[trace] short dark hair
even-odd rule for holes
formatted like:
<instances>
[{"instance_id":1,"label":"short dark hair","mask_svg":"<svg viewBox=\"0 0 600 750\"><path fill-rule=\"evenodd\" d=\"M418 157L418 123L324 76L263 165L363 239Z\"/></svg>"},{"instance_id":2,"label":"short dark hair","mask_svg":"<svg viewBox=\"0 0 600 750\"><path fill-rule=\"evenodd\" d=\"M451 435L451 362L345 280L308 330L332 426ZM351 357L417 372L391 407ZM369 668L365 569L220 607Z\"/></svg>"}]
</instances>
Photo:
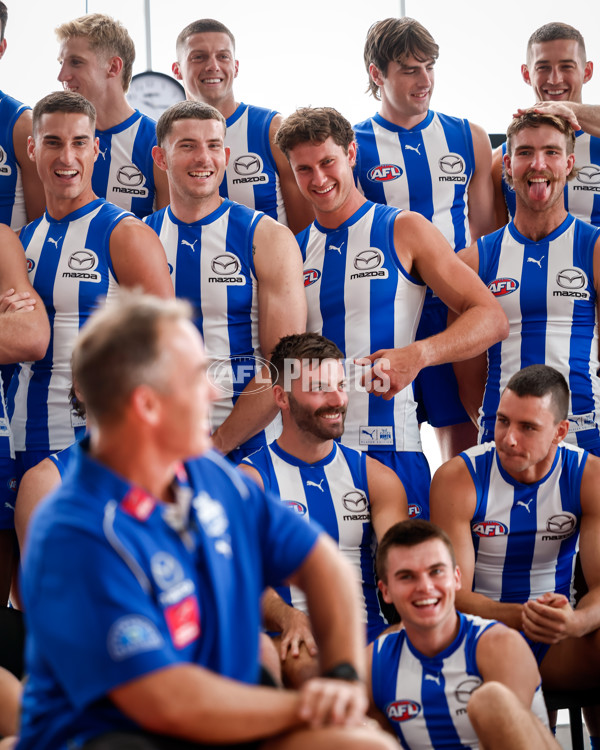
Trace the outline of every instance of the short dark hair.
<instances>
[{"instance_id":1,"label":"short dark hair","mask_svg":"<svg viewBox=\"0 0 600 750\"><path fill-rule=\"evenodd\" d=\"M160 147L169 134L174 123L180 120L194 119L203 120L209 120L213 119L222 123L224 134L226 129L226 121L222 114L213 106L199 102L186 100L176 103L163 112L158 121L156 127L157 143Z\"/></svg>"},{"instance_id":2,"label":"short dark hair","mask_svg":"<svg viewBox=\"0 0 600 750\"><path fill-rule=\"evenodd\" d=\"M527 63L529 64L531 60L531 55L532 45L536 43L542 43L560 40L572 40L577 42L579 49L581 59L584 65L587 59L584 39L581 33L575 28L568 24L560 22L552 22L544 25L537 29L530 37L527 44Z\"/></svg>"},{"instance_id":3,"label":"short dark hair","mask_svg":"<svg viewBox=\"0 0 600 750\"><path fill-rule=\"evenodd\" d=\"M513 152L513 145L514 137L520 132L529 128L537 128L541 126L547 125L554 128L564 135L566 140L566 153L568 155L574 152L576 135L574 130L566 119L558 116L537 112L531 108L512 120L507 130L506 153L511 157ZM566 180L571 180L576 176L578 169L574 166ZM507 174L505 176L508 183L512 185L512 177Z\"/></svg>"},{"instance_id":4,"label":"short dark hair","mask_svg":"<svg viewBox=\"0 0 600 750\"><path fill-rule=\"evenodd\" d=\"M401 18L390 18L374 23L368 30L364 50L364 61L369 79L369 89L375 99L380 99L379 88L372 78L369 72L369 65L373 63L385 78L390 61L401 62L410 54L421 63L432 59L437 60L439 53L439 47L429 32L421 23L410 17Z\"/></svg>"},{"instance_id":5,"label":"short dark hair","mask_svg":"<svg viewBox=\"0 0 600 750\"><path fill-rule=\"evenodd\" d=\"M8 16L8 12L7 7L4 2L0 1L0 42L3 41L7 22Z\"/></svg>"},{"instance_id":6,"label":"short dark hair","mask_svg":"<svg viewBox=\"0 0 600 750\"><path fill-rule=\"evenodd\" d=\"M181 51L188 38L193 35L200 33L222 33L227 35L230 39L235 53L235 38L232 32L222 23L214 19L204 18L193 22L187 25L179 34L176 41L176 53L178 58Z\"/></svg>"},{"instance_id":7,"label":"short dark hair","mask_svg":"<svg viewBox=\"0 0 600 750\"><path fill-rule=\"evenodd\" d=\"M74 347L72 358L73 379L82 397L88 414L98 422L108 422L119 416L132 393L139 385L147 384L158 389L163 386L165 357L160 345L161 328L165 323L192 319L192 308L186 301L179 299L161 299L141 292L121 289L111 301L93 314L82 329Z\"/></svg>"},{"instance_id":8,"label":"short dark hair","mask_svg":"<svg viewBox=\"0 0 600 750\"><path fill-rule=\"evenodd\" d=\"M356 138L350 122L332 107L322 107L316 108L304 107L299 109L284 119L276 135L275 142L288 159L290 151L299 144L309 142L315 144L320 144L326 141L329 137L347 153L350 145Z\"/></svg>"},{"instance_id":9,"label":"short dark hair","mask_svg":"<svg viewBox=\"0 0 600 750\"><path fill-rule=\"evenodd\" d=\"M534 364L522 369L511 377L506 386L510 390L520 397L532 396L540 399L548 394L551 395L552 408L557 422L568 418L569 398L569 391L567 383L563 375L554 368L543 364Z\"/></svg>"},{"instance_id":10,"label":"short dark hair","mask_svg":"<svg viewBox=\"0 0 600 750\"><path fill-rule=\"evenodd\" d=\"M271 378L274 385L278 384L283 385L283 379L286 359L300 361L309 359L317 363L330 359L342 359L344 355L337 345L332 341L316 333L309 332L298 334L293 334L282 337L275 347L272 353L270 363Z\"/></svg>"},{"instance_id":11,"label":"short dark hair","mask_svg":"<svg viewBox=\"0 0 600 750\"><path fill-rule=\"evenodd\" d=\"M456 567L456 558L453 546L449 536L442 528L428 521L421 519L411 519L394 524L388 529L378 544L376 556L376 571L378 579L387 582L387 566L389 550L395 547L413 547L433 539L440 539L448 549L453 567Z\"/></svg>"},{"instance_id":12,"label":"short dark hair","mask_svg":"<svg viewBox=\"0 0 600 750\"><path fill-rule=\"evenodd\" d=\"M44 114L51 114L57 112L73 113L86 115L89 119L92 130L95 130L96 120L96 110L93 104L80 94L76 92L66 91L59 91L47 95L35 104L33 109L32 120L33 135L35 137L41 118Z\"/></svg>"}]
</instances>

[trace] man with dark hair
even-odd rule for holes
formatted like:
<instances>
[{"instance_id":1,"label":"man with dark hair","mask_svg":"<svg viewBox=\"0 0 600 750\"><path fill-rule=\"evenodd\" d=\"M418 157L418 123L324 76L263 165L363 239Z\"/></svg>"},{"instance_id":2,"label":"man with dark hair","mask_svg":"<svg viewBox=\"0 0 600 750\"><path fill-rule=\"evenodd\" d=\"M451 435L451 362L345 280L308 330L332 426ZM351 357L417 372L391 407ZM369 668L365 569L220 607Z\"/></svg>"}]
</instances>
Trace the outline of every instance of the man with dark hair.
<instances>
[{"instance_id":1,"label":"man with dark hair","mask_svg":"<svg viewBox=\"0 0 600 750\"><path fill-rule=\"evenodd\" d=\"M578 218L600 227L600 203L593 177L600 168L600 106L582 103L582 86L592 78L594 64L587 59L584 39L579 31L566 23L551 22L533 32L527 43L527 62L521 66L521 73L525 82L532 87L535 99L534 111L560 116L568 120L576 132L575 163L578 173L575 179L564 187L565 208ZM516 207L515 196L503 166L506 144L494 151L492 170L494 183L497 225L505 224L507 217L507 209L510 218L514 217ZM524 110L519 108L517 115L522 114Z\"/></svg>"},{"instance_id":2,"label":"man with dark hair","mask_svg":"<svg viewBox=\"0 0 600 750\"><path fill-rule=\"evenodd\" d=\"M274 111L236 101L233 89L234 80L237 76L239 64L235 57L235 40L231 31L223 24L213 19L202 19L191 23L180 32L176 45L177 60L173 65L173 73L184 85L187 99L212 105L217 108L226 119L227 130L224 143L230 152L230 158L220 189L222 196L262 212L288 226L295 233L306 227L314 218L309 204L300 195L287 161L275 143L275 135L282 120L281 115Z\"/></svg>"},{"instance_id":3,"label":"man with dark hair","mask_svg":"<svg viewBox=\"0 0 600 750\"><path fill-rule=\"evenodd\" d=\"M600 391L597 331L599 274L595 267L600 259L600 230L566 212L563 196L564 185L574 174L574 134L566 119L530 110L512 120L507 132L508 149L504 159L507 178L512 184L516 199L516 217L505 227L483 238L459 255L480 277L500 302L509 319L510 330L508 338L490 348L485 358L455 364L462 399L474 422L479 419L481 443L492 440L498 402L510 376L520 369L534 363L544 363L557 369L567 380L570 392L568 441L596 453L600 448Z\"/></svg>"},{"instance_id":4,"label":"man with dark hair","mask_svg":"<svg viewBox=\"0 0 600 750\"><path fill-rule=\"evenodd\" d=\"M23 701L20 747L38 750L79 747L89 750L164 750L227 747L248 750L296 750L307 746L319 750L391 750L389 738L364 724L365 696L362 639L352 569L322 532L303 522L245 478L211 448L208 413L213 392L200 338L187 303L131 293L120 295L87 323L73 351L73 376L90 415L90 437L77 448L74 463L60 489L39 508L33 518L23 562L23 594L28 624L28 679ZM265 586L279 583L287 578L306 591L320 649L322 677L309 681L301 692L273 689L261 675L258 654L260 617L259 598Z\"/></svg>"},{"instance_id":5,"label":"man with dark hair","mask_svg":"<svg viewBox=\"0 0 600 750\"><path fill-rule=\"evenodd\" d=\"M279 495L284 503L306 519L316 520L334 540L353 566L357 578L362 584L361 608L368 641L372 641L388 624L378 601L373 558L373 546L392 524L408 517L406 494L401 482L392 470L359 451L348 448L336 442L343 435L348 393L341 351L334 343L314 332L283 337L275 348L271 359L274 399L281 411L283 428L278 440L245 458L241 466L261 486ZM305 598L296 588L286 586L269 593L264 602L265 618L269 629L279 634L276 638L285 681L296 687L319 670Z\"/></svg>"},{"instance_id":6,"label":"man with dark hair","mask_svg":"<svg viewBox=\"0 0 600 750\"><path fill-rule=\"evenodd\" d=\"M95 105L97 113L96 136L99 140L99 156L94 167L92 186L96 194L132 212L141 218L168 204L168 185L162 172L154 164L151 153L156 141L154 120L131 107L126 98L132 75L132 68L135 57L135 45L123 24L103 14L95 13L86 15L60 25L55 31L60 44L59 61L61 66L58 78L65 90L79 92Z\"/></svg>"},{"instance_id":7,"label":"man with dark hair","mask_svg":"<svg viewBox=\"0 0 600 750\"><path fill-rule=\"evenodd\" d=\"M409 506L426 517L429 470L421 448L412 383L423 367L470 357L469 352L482 351L506 335L506 320L488 290L457 257L439 230L420 214L367 201L355 186L353 174L357 150L351 127L338 112L330 108L301 108L284 120L276 139L287 155L303 195L312 202L317 220L297 237L304 257L305 289L308 302L308 329L323 334L335 342L347 358L350 387L346 429L341 442L358 450L368 450L369 454L394 468L407 491ZM427 285L459 315L457 322L436 336L414 341ZM370 381L365 389L358 389L363 373ZM363 357L356 367L351 362Z\"/></svg>"},{"instance_id":8,"label":"man with dark hair","mask_svg":"<svg viewBox=\"0 0 600 750\"><path fill-rule=\"evenodd\" d=\"M540 689L540 676L532 654L521 636L495 621L457 612L454 599L461 588L461 569L457 567L453 547L446 533L435 525L416 519L393 525L384 536L377 551L377 568L380 589L386 602L394 605L402 620L402 630L381 636L368 649L368 666L371 707L370 713L409 750L420 750L456 747L479 747L518 750L559 747L545 726L547 717ZM492 733L481 718L486 702L471 701L482 685L494 686L487 700L501 696L508 709L496 733ZM480 727L486 732L484 741Z\"/></svg>"},{"instance_id":9,"label":"man with dark hair","mask_svg":"<svg viewBox=\"0 0 600 750\"><path fill-rule=\"evenodd\" d=\"M31 108L0 91L0 223L6 224L16 230L40 215L44 209L44 196L42 186L34 166L27 157L27 140L31 133ZM5 54L7 46L5 35L8 13L5 3L0 0L0 59Z\"/></svg>"},{"instance_id":10,"label":"man with dark hair","mask_svg":"<svg viewBox=\"0 0 600 750\"><path fill-rule=\"evenodd\" d=\"M597 685L600 666L600 508L600 460L578 447L562 443L569 430L567 384L561 373L545 365L531 365L512 377L504 390L496 413L495 440L468 450L440 467L433 478L430 498L432 519L446 530L452 540L463 578L463 589L456 595L459 610L499 620L517 630L523 630L537 659L545 688L552 689L580 689ZM575 556L578 549L588 590L573 610L570 603Z\"/></svg>"},{"instance_id":11,"label":"man with dark hair","mask_svg":"<svg viewBox=\"0 0 600 750\"><path fill-rule=\"evenodd\" d=\"M153 152L158 167L167 173L171 196L171 205L146 218L145 222L156 232L164 246L176 295L188 299L194 306L196 324L203 336L208 357L218 372L222 390L212 409L213 439L215 446L227 454L235 450L232 460L238 462L248 453L266 444L263 430L277 415L271 389L257 382L262 366L281 336L305 330L306 304L302 281L302 261L298 246L290 230L269 217L220 196L219 189L230 153L224 144L225 125L223 116L213 106L193 101L184 101L172 106L160 117L157 128L159 141ZM262 382L270 379L265 371Z\"/></svg>"},{"instance_id":12,"label":"man with dark hair","mask_svg":"<svg viewBox=\"0 0 600 750\"><path fill-rule=\"evenodd\" d=\"M155 234L129 213L96 196L91 185L94 163L98 155L98 139L94 136L95 112L93 105L81 95L73 92L59 92L48 95L36 104L33 113L33 135L28 144L29 157L35 163L46 193L47 209L45 215L23 228L20 234L28 265L30 281L46 307L51 325L51 343L40 362L22 361L15 371L8 394L8 404L17 455L17 477L50 454L68 446L84 433L85 421L73 413L68 396L71 385L70 355L78 331L100 300L113 294L117 285L140 288L167 297L173 294L164 251Z\"/></svg>"},{"instance_id":13,"label":"man with dark hair","mask_svg":"<svg viewBox=\"0 0 600 750\"><path fill-rule=\"evenodd\" d=\"M369 200L418 212L434 223L457 253L494 227L492 182L490 176L491 148L488 136L482 128L465 120L435 112L429 109L434 85L434 70L440 49L431 35L416 19L403 17L385 19L372 25L367 34L364 51L364 60L369 80L369 89L374 98L381 101L381 111L373 117L355 126L358 148L356 172L360 189ZM420 422L427 421L434 427L444 461L476 442L476 433L461 403L452 367L449 363L420 371L415 382ZM447 307L428 290L416 339L423 339L443 331L447 324Z\"/></svg>"}]
</instances>

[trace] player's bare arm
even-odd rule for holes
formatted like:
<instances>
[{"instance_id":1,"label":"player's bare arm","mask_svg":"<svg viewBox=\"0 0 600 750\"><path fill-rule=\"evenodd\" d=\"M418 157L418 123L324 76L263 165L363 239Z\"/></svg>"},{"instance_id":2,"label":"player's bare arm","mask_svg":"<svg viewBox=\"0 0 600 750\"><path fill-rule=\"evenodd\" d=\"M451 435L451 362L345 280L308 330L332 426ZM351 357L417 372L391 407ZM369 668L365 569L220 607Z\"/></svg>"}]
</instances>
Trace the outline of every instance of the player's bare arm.
<instances>
[{"instance_id":1,"label":"player's bare arm","mask_svg":"<svg viewBox=\"0 0 600 750\"><path fill-rule=\"evenodd\" d=\"M495 229L494 190L491 176L492 152L489 137L482 127L470 122L475 160L475 169L468 188L468 214L470 231L472 240L476 240L481 236L489 233Z\"/></svg>"},{"instance_id":2,"label":"player's bare arm","mask_svg":"<svg viewBox=\"0 0 600 750\"><path fill-rule=\"evenodd\" d=\"M39 177L35 163L28 158L27 147L28 137L32 135L32 110L25 110L15 124L13 132L13 143L16 159L20 167L27 218L29 222L40 216L44 213L46 201L42 184Z\"/></svg>"},{"instance_id":3,"label":"player's bare arm","mask_svg":"<svg viewBox=\"0 0 600 750\"><path fill-rule=\"evenodd\" d=\"M503 178L503 163L502 146L498 146L493 152L492 157L491 171L494 194L494 210L495 216L494 229L497 229L507 224L509 220L509 216L502 188Z\"/></svg>"},{"instance_id":4,"label":"player's bare arm","mask_svg":"<svg viewBox=\"0 0 600 750\"><path fill-rule=\"evenodd\" d=\"M388 467L376 460L367 456L366 461L366 466L371 514L371 522L378 541L393 524L408 519L408 506L406 494L403 485L396 473Z\"/></svg>"}]
</instances>

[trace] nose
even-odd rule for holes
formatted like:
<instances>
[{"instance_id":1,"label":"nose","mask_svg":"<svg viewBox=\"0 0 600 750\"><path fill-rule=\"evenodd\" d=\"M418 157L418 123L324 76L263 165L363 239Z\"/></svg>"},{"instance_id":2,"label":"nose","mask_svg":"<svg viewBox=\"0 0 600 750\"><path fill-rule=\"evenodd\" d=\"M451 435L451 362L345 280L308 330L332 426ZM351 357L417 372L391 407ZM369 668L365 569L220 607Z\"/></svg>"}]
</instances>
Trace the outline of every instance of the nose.
<instances>
[{"instance_id":1,"label":"nose","mask_svg":"<svg viewBox=\"0 0 600 750\"><path fill-rule=\"evenodd\" d=\"M425 68L420 68L418 78L418 84L424 87L430 87L432 82L432 73Z\"/></svg>"},{"instance_id":2,"label":"nose","mask_svg":"<svg viewBox=\"0 0 600 750\"><path fill-rule=\"evenodd\" d=\"M57 75L57 80L62 83L66 82L71 77L69 73L65 63L63 62L61 65L58 76Z\"/></svg>"},{"instance_id":3,"label":"nose","mask_svg":"<svg viewBox=\"0 0 600 750\"><path fill-rule=\"evenodd\" d=\"M538 171L543 171L546 167L546 156L543 150L534 151L532 155L532 168Z\"/></svg>"},{"instance_id":4,"label":"nose","mask_svg":"<svg viewBox=\"0 0 600 750\"><path fill-rule=\"evenodd\" d=\"M313 170L312 175L312 183L317 186L323 186L327 181L327 176L324 171L320 166L316 166Z\"/></svg>"},{"instance_id":5,"label":"nose","mask_svg":"<svg viewBox=\"0 0 600 750\"><path fill-rule=\"evenodd\" d=\"M213 54L208 57L207 64L206 66L208 70L219 70L220 66L216 54Z\"/></svg>"},{"instance_id":6,"label":"nose","mask_svg":"<svg viewBox=\"0 0 600 750\"><path fill-rule=\"evenodd\" d=\"M548 83L559 83L562 79L562 72L560 66L552 66L548 78Z\"/></svg>"}]
</instances>

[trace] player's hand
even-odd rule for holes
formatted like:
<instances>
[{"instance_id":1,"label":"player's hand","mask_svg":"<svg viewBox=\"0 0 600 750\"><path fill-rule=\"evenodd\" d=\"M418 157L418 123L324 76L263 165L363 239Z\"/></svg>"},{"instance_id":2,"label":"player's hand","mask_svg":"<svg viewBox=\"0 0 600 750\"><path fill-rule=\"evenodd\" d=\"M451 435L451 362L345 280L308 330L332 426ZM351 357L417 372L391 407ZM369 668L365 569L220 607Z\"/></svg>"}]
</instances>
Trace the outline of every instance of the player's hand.
<instances>
[{"instance_id":1,"label":"player's hand","mask_svg":"<svg viewBox=\"0 0 600 750\"><path fill-rule=\"evenodd\" d=\"M569 123L573 129L577 131L581 129L573 108L567 102L558 102L543 101L536 103L532 108L518 109L512 117L517 117L531 111L542 114L547 114L561 117Z\"/></svg>"},{"instance_id":2,"label":"player's hand","mask_svg":"<svg viewBox=\"0 0 600 750\"><path fill-rule=\"evenodd\" d=\"M355 365L366 366L372 365L371 369L364 374L361 382L368 392L381 396L386 400L390 399L403 389L412 383L421 368L418 341L404 348L379 350L372 354L355 360Z\"/></svg>"},{"instance_id":3,"label":"player's hand","mask_svg":"<svg viewBox=\"0 0 600 750\"><path fill-rule=\"evenodd\" d=\"M578 636L577 627L577 616L575 610L571 607L567 598L563 595L549 592L534 600L530 600L523 605L523 615L522 624L524 633L532 640L550 644L554 644L569 637Z\"/></svg>"},{"instance_id":4,"label":"player's hand","mask_svg":"<svg viewBox=\"0 0 600 750\"><path fill-rule=\"evenodd\" d=\"M299 657L301 644L304 643L308 652L311 657L315 657L318 653L318 648L313 635L309 618L301 611L293 607L288 607L286 611L285 619L282 623L282 628L280 638L280 658L282 662L289 656L295 658Z\"/></svg>"},{"instance_id":5,"label":"player's hand","mask_svg":"<svg viewBox=\"0 0 600 750\"><path fill-rule=\"evenodd\" d=\"M315 678L305 682L300 691L299 717L313 728L328 726L355 726L364 724L368 705L368 700L365 687L361 682L349 682L342 680L319 678Z\"/></svg>"},{"instance_id":6,"label":"player's hand","mask_svg":"<svg viewBox=\"0 0 600 750\"><path fill-rule=\"evenodd\" d=\"M15 290L11 288L0 294L0 313L13 312L28 312L34 309L37 300L28 292L15 292Z\"/></svg>"}]
</instances>

